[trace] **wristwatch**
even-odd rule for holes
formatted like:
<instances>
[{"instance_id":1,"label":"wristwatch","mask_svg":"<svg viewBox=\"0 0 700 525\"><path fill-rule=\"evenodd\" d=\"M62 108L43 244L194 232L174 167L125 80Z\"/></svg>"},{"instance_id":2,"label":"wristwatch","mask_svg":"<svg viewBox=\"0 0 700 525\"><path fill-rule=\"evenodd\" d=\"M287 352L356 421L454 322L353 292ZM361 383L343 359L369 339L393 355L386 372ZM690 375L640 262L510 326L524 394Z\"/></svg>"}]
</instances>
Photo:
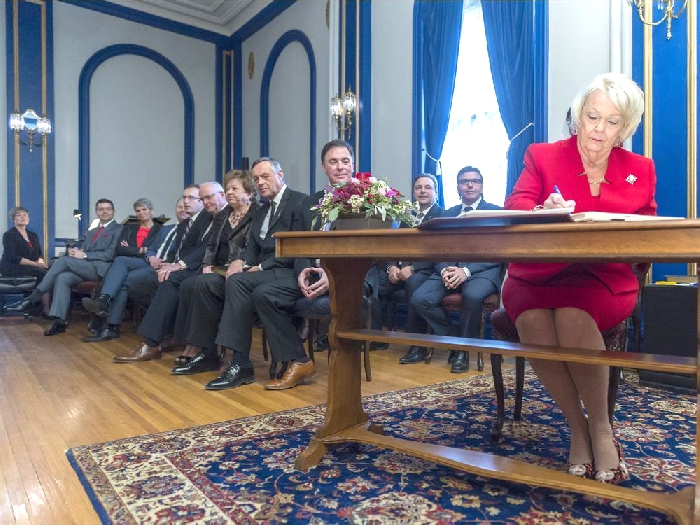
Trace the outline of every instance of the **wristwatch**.
<instances>
[{"instance_id":1,"label":"wristwatch","mask_svg":"<svg viewBox=\"0 0 700 525\"><path fill-rule=\"evenodd\" d=\"M180 260L176 263L178 264L183 268L181 269L186 269L187 267L186 263L184 261Z\"/></svg>"}]
</instances>

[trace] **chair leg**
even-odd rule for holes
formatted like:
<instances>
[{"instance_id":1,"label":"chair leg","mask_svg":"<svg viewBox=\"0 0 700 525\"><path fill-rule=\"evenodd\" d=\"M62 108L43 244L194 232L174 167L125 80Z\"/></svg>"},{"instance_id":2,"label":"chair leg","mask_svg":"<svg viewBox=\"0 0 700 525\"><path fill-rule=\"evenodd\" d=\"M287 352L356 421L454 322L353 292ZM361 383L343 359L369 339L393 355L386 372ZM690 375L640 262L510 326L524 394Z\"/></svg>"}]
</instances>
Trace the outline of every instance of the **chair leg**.
<instances>
[{"instance_id":1,"label":"chair leg","mask_svg":"<svg viewBox=\"0 0 700 525\"><path fill-rule=\"evenodd\" d=\"M483 371L484 367L484 363L483 354L482 352L478 352L477 357L477 367L478 371Z\"/></svg>"},{"instance_id":2,"label":"chair leg","mask_svg":"<svg viewBox=\"0 0 700 525\"><path fill-rule=\"evenodd\" d=\"M318 320L314 319L310 319L309 321L307 339L307 351L311 360L315 365L314 349L315 335L318 328Z\"/></svg>"},{"instance_id":3,"label":"chair leg","mask_svg":"<svg viewBox=\"0 0 700 525\"><path fill-rule=\"evenodd\" d=\"M500 440L505 417L505 405L504 398L505 398L503 377L502 372L502 365L503 357L499 354L491 354L491 364L497 403L497 414L496 419L492 426L490 438L492 443L496 443Z\"/></svg>"},{"instance_id":4,"label":"chair leg","mask_svg":"<svg viewBox=\"0 0 700 525\"><path fill-rule=\"evenodd\" d=\"M366 341L363 351L364 363L365 375L367 381L372 381L371 369L370 362L370 358L369 343L370 342Z\"/></svg>"},{"instance_id":5,"label":"chair leg","mask_svg":"<svg viewBox=\"0 0 700 525\"><path fill-rule=\"evenodd\" d=\"M266 362L269 358L267 340L266 333L264 327L262 329L262 347L263 357Z\"/></svg>"},{"instance_id":6,"label":"chair leg","mask_svg":"<svg viewBox=\"0 0 700 525\"><path fill-rule=\"evenodd\" d=\"M525 359L521 357L516 357L516 387L515 394L514 419L516 421L520 421L522 416L522 405L524 385Z\"/></svg>"},{"instance_id":7,"label":"chair leg","mask_svg":"<svg viewBox=\"0 0 700 525\"><path fill-rule=\"evenodd\" d=\"M617 367L610 367L609 385L608 392L608 407L609 419L612 426L616 404L617 394L618 389L620 381L621 368Z\"/></svg>"}]
</instances>

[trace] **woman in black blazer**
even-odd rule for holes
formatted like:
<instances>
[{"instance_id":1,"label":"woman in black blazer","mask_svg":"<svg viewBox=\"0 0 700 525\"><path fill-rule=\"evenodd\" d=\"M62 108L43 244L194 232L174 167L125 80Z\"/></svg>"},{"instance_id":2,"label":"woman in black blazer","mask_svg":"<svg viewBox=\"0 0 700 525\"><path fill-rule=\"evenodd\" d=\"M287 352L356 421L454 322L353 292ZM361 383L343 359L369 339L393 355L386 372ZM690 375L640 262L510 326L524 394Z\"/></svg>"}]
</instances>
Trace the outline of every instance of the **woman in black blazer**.
<instances>
[{"instance_id":1,"label":"woman in black blazer","mask_svg":"<svg viewBox=\"0 0 700 525\"><path fill-rule=\"evenodd\" d=\"M3 234L3 253L0 262L0 273L4 276L14 277L19 276L37 277L37 283L41 282L48 270L43 258L40 244L37 234L26 229L29 223L29 211L22 207L13 207L9 215L15 226Z\"/></svg>"},{"instance_id":2,"label":"woman in black blazer","mask_svg":"<svg viewBox=\"0 0 700 525\"><path fill-rule=\"evenodd\" d=\"M162 224L153 219L153 204L148 198L141 198L134 202L133 207L138 222L128 223L123 227L118 244L115 250L115 258L120 256L137 257L143 257L148 248L156 237L159 230Z\"/></svg>"}]
</instances>

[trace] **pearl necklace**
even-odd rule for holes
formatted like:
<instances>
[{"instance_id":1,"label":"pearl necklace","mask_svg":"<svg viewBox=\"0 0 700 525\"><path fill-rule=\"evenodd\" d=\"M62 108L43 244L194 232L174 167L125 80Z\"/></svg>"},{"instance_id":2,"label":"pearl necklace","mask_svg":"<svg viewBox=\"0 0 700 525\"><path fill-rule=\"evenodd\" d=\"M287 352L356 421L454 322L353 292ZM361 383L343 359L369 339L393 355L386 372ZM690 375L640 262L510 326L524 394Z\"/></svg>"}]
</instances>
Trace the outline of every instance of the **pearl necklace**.
<instances>
[{"instance_id":1,"label":"pearl necklace","mask_svg":"<svg viewBox=\"0 0 700 525\"><path fill-rule=\"evenodd\" d=\"M591 180L588 181L590 185L598 185L605 181L605 178L601 178L601 179L591 181Z\"/></svg>"}]
</instances>

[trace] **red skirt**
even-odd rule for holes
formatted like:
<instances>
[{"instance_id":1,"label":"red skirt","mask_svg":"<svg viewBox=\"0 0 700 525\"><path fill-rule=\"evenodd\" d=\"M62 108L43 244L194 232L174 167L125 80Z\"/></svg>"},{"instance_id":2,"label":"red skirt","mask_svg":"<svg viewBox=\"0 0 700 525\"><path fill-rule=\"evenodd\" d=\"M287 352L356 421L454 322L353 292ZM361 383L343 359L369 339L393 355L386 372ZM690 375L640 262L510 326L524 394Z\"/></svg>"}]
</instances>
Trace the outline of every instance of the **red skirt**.
<instances>
[{"instance_id":1,"label":"red skirt","mask_svg":"<svg viewBox=\"0 0 700 525\"><path fill-rule=\"evenodd\" d=\"M577 308L586 311L593 319L601 331L612 328L629 317L633 311L639 294L635 291L613 294L605 284L583 266L574 264L569 266L562 272L553 276L543 284L534 284L515 277L508 277L503 285L502 298L506 310L513 323L524 311L535 309Z\"/></svg>"}]
</instances>

